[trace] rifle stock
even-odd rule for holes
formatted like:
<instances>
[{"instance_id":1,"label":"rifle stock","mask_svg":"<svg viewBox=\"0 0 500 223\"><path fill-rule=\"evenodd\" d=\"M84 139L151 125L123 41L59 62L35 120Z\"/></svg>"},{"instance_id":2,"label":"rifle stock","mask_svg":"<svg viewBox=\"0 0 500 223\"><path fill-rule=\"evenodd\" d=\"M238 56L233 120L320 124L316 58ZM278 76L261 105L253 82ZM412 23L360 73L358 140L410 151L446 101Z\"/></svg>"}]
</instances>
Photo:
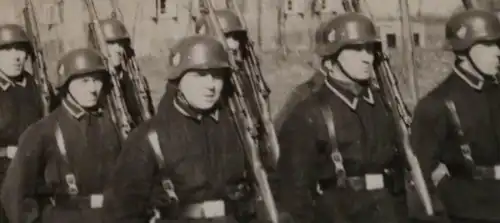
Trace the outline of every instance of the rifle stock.
<instances>
[{"instance_id":1,"label":"rifle stock","mask_svg":"<svg viewBox=\"0 0 500 223\"><path fill-rule=\"evenodd\" d=\"M108 106L110 107L110 111L113 120L118 127L120 131L122 138L125 139L131 131L132 127L132 121L127 109L124 99L121 92L120 85L116 71L113 66L109 65L109 53L106 41L104 37L103 31L99 21L93 0L84 0L84 2L87 7L89 14L91 22L91 31L98 49L104 57L103 59L108 63L107 66L112 86L110 93L107 98Z\"/></svg>"},{"instance_id":2,"label":"rifle stock","mask_svg":"<svg viewBox=\"0 0 500 223\"><path fill-rule=\"evenodd\" d=\"M266 215L272 223L278 223L278 214L272 193L269 185L267 173L259 156L259 150L257 140L257 133L256 124L252 119L251 113L245 100L242 88L242 82L237 72L239 71L235 58L228 46L219 21L214 12L214 8L211 0L205 0L205 5L208 9L208 15L213 26L214 26L217 38L222 43L228 54L233 72L231 79L234 89L234 94L229 100L229 106L232 112L238 134L243 144L247 158L251 168L251 172L255 181L253 185L256 192L265 205Z\"/></svg>"},{"instance_id":3,"label":"rifle stock","mask_svg":"<svg viewBox=\"0 0 500 223\"><path fill-rule=\"evenodd\" d=\"M52 102L52 88L48 80L47 70L40 41L39 29L35 13L33 4L31 0L27 0L23 13L27 35L30 37L31 43L33 47L32 64L33 74L39 89L42 103L43 107L43 115L46 116L50 113Z\"/></svg>"}]
</instances>

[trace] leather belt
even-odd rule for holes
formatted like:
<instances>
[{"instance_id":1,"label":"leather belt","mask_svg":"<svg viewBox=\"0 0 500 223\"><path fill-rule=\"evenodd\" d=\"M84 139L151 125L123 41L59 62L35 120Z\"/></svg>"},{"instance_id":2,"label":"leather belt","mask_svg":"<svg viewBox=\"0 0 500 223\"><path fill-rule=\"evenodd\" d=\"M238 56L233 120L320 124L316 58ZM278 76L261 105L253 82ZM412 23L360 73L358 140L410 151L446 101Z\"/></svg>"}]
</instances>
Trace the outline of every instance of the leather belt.
<instances>
[{"instance_id":1,"label":"leather belt","mask_svg":"<svg viewBox=\"0 0 500 223\"><path fill-rule=\"evenodd\" d=\"M384 179L384 175L382 174L366 174L362 176L353 176L347 177L346 182L348 187L356 191L360 191L364 190L369 191L379 190L385 188Z\"/></svg>"},{"instance_id":2,"label":"leather belt","mask_svg":"<svg viewBox=\"0 0 500 223\"><path fill-rule=\"evenodd\" d=\"M474 179L481 180L486 180L484 179L493 180L500 180L500 165L496 165L494 166L476 166L475 170L473 175Z\"/></svg>"},{"instance_id":3,"label":"leather belt","mask_svg":"<svg viewBox=\"0 0 500 223\"><path fill-rule=\"evenodd\" d=\"M493 166L473 166L473 170L472 177L475 180L500 180L500 165L495 165ZM454 174L453 170L450 172L445 164L441 163L440 163L436 169L432 172L432 178L434 185L438 185L441 180L446 176L448 175L455 176L459 176L463 175L459 172Z\"/></svg>"},{"instance_id":4,"label":"leather belt","mask_svg":"<svg viewBox=\"0 0 500 223\"><path fill-rule=\"evenodd\" d=\"M195 219L210 219L224 217L226 216L225 203L223 200L214 200L210 201L206 201L187 205L183 213L184 216L188 218Z\"/></svg>"},{"instance_id":5,"label":"leather belt","mask_svg":"<svg viewBox=\"0 0 500 223\"><path fill-rule=\"evenodd\" d=\"M102 194L92 194L89 196L69 196L71 195L56 196L51 199L53 203L54 206L61 206L70 208L81 209L98 209L103 207L103 204L104 198Z\"/></svg>"}]
</instances>

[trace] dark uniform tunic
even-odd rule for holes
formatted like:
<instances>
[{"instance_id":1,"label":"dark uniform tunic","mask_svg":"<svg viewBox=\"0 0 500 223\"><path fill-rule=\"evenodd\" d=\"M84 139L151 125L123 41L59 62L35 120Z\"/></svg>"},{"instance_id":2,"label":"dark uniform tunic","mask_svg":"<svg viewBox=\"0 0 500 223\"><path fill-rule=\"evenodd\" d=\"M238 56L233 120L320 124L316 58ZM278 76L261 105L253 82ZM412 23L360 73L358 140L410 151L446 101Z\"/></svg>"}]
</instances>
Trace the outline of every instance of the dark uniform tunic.
<instances>
[{"instance_id":1,"label":"dark uniform tunic","mask_svg":"<svg viewBox=\"0 0 500 223\"><path fill-rule=\"evenodd\" d=\"M0 182L2 182L8 167L10 160L7 156L6 150L7 146L17 146L19 137L26 128L30 125L43 117L43 107L37 85L35 83L33 76L24 71L21 75L20 80L14 81L0 74L0 154ZM3 223L5 217L2 215L0 219Z\"/></svg>"},{"instance_id":2,"label":"dark uniform tunic","mask_svg":"<svg viewBox=\"0 0 500 223\"><path fill-rule=\"evenodd\" d=\"M23 134L20 140L19 149L7 173L2 189L1 200L3 204L8 204L5 209L11 223L22 223L27 222L27 216L23 213L30 210L23 210L23 199L34 199L38 204L38 214L40 222L83 223L94 223L103 222L101 215L101 209L90 209L89 196L103 193L103 188L109 176L111 168L120 150L120 144L118 132L111 120L108 111L86 112L75 103L70 100L65 99L60 107L48 116L29 127ZM68 185L65 177L70 171L74 174L79 192L76 196L72 197L68 195ZM57 126L61 129L64 146L67 151L67 155L63 156L59 149L55 134ZM65 156L69 162L63 161ZM48 202L49 198L53 202Z\"/></svg>"},{"instance_id":3,"label":"dark uniform tunic","mask_svg":"<svg viewBox=\"0 0 500 223\"><path fill-rule=\"evenodd\" d=\"M164 101L158 111L157 115L133 131L126 142L126 146L120 156L108 191L109 195L105 205L109 217L108 222L131 222L144 223L151 217L149 210L154 206L162 213L162 218L176 220L171 222L191 222L182 214L189 205L214 200L226 200L226 209L228 217L219 220L223 222L236 222L233 210L235 206L228 197L229 192L245 180L245 158L234 127L230 119L229 112L224 105L209 114L201 115L192 111L183 100L176 97L168 102ZM155 188L161 188L160 181L166 178L171 179L178 197L179 201L175 208L167 203L160 201L168 194ZM149 131L156 132L166 168L160 173L154 151L147 137ZM195 222L212 222L208 219L202 219Z\"/></svg>"},{"instance_id":4,"label":"dark uniform tunic","mask_svg":"<svg viewBox=\"0 0 500 223\"><path fill-rule=\"evenodd\" d=\"M386 169L393 168L400 160L395 147L395 127L391 118L387 112L379 92L371 89L365 89L358 97L329 78L318 90L296 105L284 122L279 133L279 138L282 152L278 165L278 180L277 197L280 209L293 215L294 221L303 223L312 222L328 223L333 222L398 222L395 212L395 198L392 190L387 180L384 188L376 190L355 190L352 186L337 187L334 164L330 156L332 149L325 119L320 110L320 106L327 106L331 108L333 114L337 136L338 148L343 157L343 164L348 178L356 176L362 177L366 174L384 174Z\"/></svg>"},{"instance_id":5,"label":"dark uniform tunic","mask_svg":"<svg viewBox=\"0 0 500 223\"><path fill-rule=\"evenodd\" d=\"M491 168L496 165L500 164L500 86L491 79L485 79L457 69L441 84L417 104L412 129L412 139L413 147L421 163L422 170L426 176L430 178L432 172L440 163L445 164L452 177L441 180L436 191L440 196L447 212L450 216L459 218L488 220L500 222L500 180L489 179L479 180L474 180L473 169L478 166L485 166ZM450 100L454 102L465 136L465 141L469 142L473 159L476 167L466 167L465 160L460 149L459 139L456 134L449 110L445 106L445 100ZM429 178L428 182L432 182Z\"/></svg>"}]
</instances>

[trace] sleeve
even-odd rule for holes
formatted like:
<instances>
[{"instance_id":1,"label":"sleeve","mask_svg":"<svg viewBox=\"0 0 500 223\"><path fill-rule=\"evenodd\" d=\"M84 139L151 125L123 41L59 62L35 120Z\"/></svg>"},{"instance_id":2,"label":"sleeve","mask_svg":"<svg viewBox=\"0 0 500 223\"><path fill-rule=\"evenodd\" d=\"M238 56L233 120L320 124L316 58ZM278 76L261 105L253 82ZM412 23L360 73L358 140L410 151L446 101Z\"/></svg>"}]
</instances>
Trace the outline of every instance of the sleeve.
<instances>
[{"instance_id":1,"label":"sleeve","mask_svg":"<svg viewBox=\"0 0 500 223\"><path fill-rule=\"evenodd\" d=\"M439 199L431 177L434 170L440 163L441 159L441 154L443 142L446 136L446 115L443 103L439 103L439 100L427 98L421 101L416 107L411 128L411 144L416 156L420 163L421 168L434 204L434 208L436 212L443 212L444 210L442 203Z\"/></svg>"},{"instance_id":2,"label":"sleeve","mask_svg":"<svg viewBox=\"0 0 500 223\"><path fill-rule=\"evenodd\" d=\"M135 223L141 223L148 222L151 217L150 212L150 196L153 184L154 176L156 169L156 161L153 156L148 141L147 141L145 128L139 128L130 134L118 158L110 180L105 190L104 213L106 222Z\"/></svg>"},{"instance_id":3,"label":"sleeve","mask_svg":"<svg viewBox=\"0 0 500 223\"><path fill-rule=\"evenodd\" d=\"M281 212L291 214L295 222L304 222L302 223L312 222L313 218L313 193L311 188L315 188L316 181L314 171L315 153L311 153L314 149L316 145L316 136L314 127L312 117L295 110L285 121L278 135L278 139L282 150L278 164L276 175L277 193L277 203Z\"/></svg>"},{"instance_id":4,"label":"sleeve","mask_svg":"<svg viewBox=\"0 0 500 223\"><path fill-rule=\"evenodd\" d=\"M10 223L20 223L29 222L27 218L29 214L33 214L32 210L26 210L27 206L32 209L32 205L25 205L31 201L36 200L36 190L38 181L42 167L40 169L42 152L44 144L42 138L42 134L40 130L39 125L35 124L30 127L21 135L17 153L11 162L8 169L2 186L0 199ZM36 209L38 217L41 210L37 205Z\"/></svg>"}]
</instances>

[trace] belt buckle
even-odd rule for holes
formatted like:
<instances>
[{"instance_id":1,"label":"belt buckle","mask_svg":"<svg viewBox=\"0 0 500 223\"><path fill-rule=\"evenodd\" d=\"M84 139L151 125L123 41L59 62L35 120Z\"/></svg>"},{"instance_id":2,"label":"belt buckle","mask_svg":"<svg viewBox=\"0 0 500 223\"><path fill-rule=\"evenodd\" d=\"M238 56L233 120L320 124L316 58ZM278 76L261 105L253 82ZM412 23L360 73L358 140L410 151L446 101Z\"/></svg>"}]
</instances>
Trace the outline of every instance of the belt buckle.
<instances>
[{"instance_id":1,"label":"belt buckle","mask_svg":"<svg viewBox=\"0 0 500 223\"><path fill-rule=\"evenodd\" d=\"M9 159L13 159L15 156L17 152L17 149L19 149L15 146L8 146L6 149L6 155Z\"/></svg>"},{"instance_id":2,"label":"belt buckle","mask_svg":"<svg viewBox=\"0 0 500 223\"><path fill-rule=\"evenodd\" d=\"M220 200L215 200L217 201L207 201L200 203L189 205L186 211L185 215L190 218L200 219L201 218L206 218L208 219L213 218L222 217L226 215L225 209L225 205L224 201Z\"/></svg>"},{"instance_id":3,"label":"belt buckle","mask_svg":"<svg viewBox=\"0 0 500 223\"><path fill-rule=\"evenodd\" d=\"M208 201L203 203L202 208L203 214L205 218L212 218L221 217L225 216L225 206L224 201L220 200L216 200L218 201Z\"/></svg>"},{"instance_id":4,"label":"belt buckle","mask_svg":"<svg viewBox=\"0 0 500 223\"><path fill-rule=\"evenodd\" d=\"M494 179L496 180L500 180L500 165L496 165L493 167L494 171Z\"/></svg>"},{"instance_id":5,"label":"belt buckle","mask_svg":"<svg viewBox=\"0 0 500 223\"><path fill-rule=\"evenodd\" d=\"M95 209L102 208L103 207L103 203L104 199L103 194L94 194L90 195L90 207L91 209Z\"/></svg>"},{"instance_id":6,"label":"belt buckle","mask_svg":"<svg viewBox=\"0 0 500 223\"><path fill-rule=\"evenodd\" d=\"M383 189L385 185L384 184L384 178L382 174L365 174L366 191L367 190L369 191Z\"/></svg>"}]
</instances>

